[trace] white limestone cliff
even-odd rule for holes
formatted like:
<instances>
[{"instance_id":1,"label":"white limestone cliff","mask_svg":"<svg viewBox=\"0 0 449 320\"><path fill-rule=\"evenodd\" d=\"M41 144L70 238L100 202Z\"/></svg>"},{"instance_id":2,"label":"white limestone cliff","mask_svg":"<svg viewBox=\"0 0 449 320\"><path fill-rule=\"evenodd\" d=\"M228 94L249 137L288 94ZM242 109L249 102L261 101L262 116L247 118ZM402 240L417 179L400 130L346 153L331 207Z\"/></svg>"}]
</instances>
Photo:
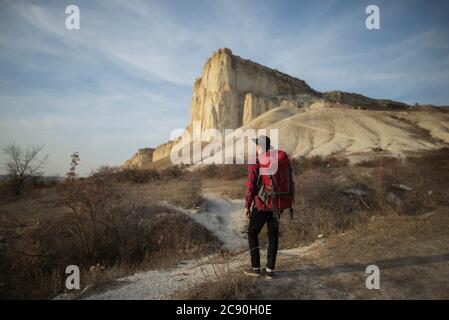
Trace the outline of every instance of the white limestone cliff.
<instances>
[{"instance_id":1,"label":"white limestone cliff","mask_svg":"<svg viewBox=\"0 0 449 320\"><path fill-rule=\"evenodd\" d=\"M276 127L281 131L280 145L294 156L327 155L336 152L347 154L368 152L380 145L387 153L396 155L416 150L437 148L449 143L443 132L449 130L446 124L449 113L431 106L424 108L418 113L407 104L395 101L382 99L373 99L359 94L336 91L322 93L314 90L303 81L278 71L232 54L231 50L224 48L216 51L205 63L201 77L195 80L190 110L191 121L183 134L192 136L194 124L199 124L201 133L208 129L219 129L223 134L225 129L250 128L259 128L262 123L264 128ZM125 167L142 167L168 157L176 141L170 141L157 147L152 152L139 152L125 163ZM430 119L433 125L438 125L439 131L429 130L428 125L429 121L419 121L424 116ZM391 113L401 114L402 120L397 120ZM279 122L279 115L291 117ZM395 119L394 125L385 126L390 123ZM411 140L410 131L416 137ZM410 123L414 123L416 127L409 127ZM395 141L403 141L398 145ZM407 118L414 118L413 122Z\"/></svg>"},{"instance_id":2,"label":"white limestone cliff","mask_svg":"<svg viewBox=\"0 0 449 320\"><path fill-rule=\"evenodd\" d=\"M194 121L200 121L202 130L214 128L222 131L226 129L235 129L248 122L264 112L283 105L300 106L295 96L305 94L314 97L319 95L303 81L251 61L243 59L232 54L231 50L225 48L218 50L209 58L204 67L202 76L195 81L193 96L191 106L191 120L189 129Z\"/></svg>"}]
</instances>

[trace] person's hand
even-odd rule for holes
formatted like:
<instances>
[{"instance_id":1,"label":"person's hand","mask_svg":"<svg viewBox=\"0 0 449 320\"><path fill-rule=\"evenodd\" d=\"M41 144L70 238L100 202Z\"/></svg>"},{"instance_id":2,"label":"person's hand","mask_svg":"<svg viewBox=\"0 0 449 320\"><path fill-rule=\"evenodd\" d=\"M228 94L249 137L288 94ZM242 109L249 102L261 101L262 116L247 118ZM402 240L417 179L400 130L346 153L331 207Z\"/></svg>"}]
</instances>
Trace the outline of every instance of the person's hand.
<instances>
[{"instance_id":1,"label":"person's hand","mask_svg":"<svg viewBox=\"0 0 449 320\"><path fill-rule=\"evenodd\" d=\"M249 220L250 216L250 209L246 208L245 210L245 214L246 218L248 218Z\"/></svg>"}]
</instances>

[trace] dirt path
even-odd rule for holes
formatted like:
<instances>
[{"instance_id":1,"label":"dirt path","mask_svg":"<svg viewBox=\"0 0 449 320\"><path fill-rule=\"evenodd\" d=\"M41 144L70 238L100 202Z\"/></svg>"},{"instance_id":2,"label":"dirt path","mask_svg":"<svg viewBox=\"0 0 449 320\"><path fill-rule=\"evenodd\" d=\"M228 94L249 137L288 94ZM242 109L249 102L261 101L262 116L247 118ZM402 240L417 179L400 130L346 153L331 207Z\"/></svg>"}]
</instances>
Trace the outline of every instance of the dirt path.
<instances>
[{"instance_id":1,"label":"dirt path","mask_svg":"<svg viewBox=\"0 0 449 320\"><path fill-rule=\"evenodd\" d=\"M234 253L246 248L247 244L246 236L247 220L243 214L244 202L243 200L228 199L228 198L212 193L206 193L205 196L207 209L203 212L198 212L177 207L165 203L166 206L189 215L198 223L204 226L215 234L223 243L224 248Z\"/></svg>"},{"instance_id":2,"label":"dirt path","mask_svg":"<svg viewBox=\"0 0 449 320\"><path fill-rule=\"evenodd\" d=\"M208 256L199 260L183 261L173 268L149 271L140 273L124 278L116 280L109 288L102 292L91 295L85 299L162 299L166 298L175 292L211 279L222 272L239 268L246 264L248 258L245 253L241 253L246 247L247 243L245 230L247 222L243 214L244 200L233 200L211 193L205 194L207 209L203 212L198 212L181 208L165 203L164 205L189 215L197 222L203 225L214 233L223 243L223 247L235 255L225 261L219 256Z\"/></svg>"},{"instance_id":3,"label":"dirt path","mask_svg":"<svg viewBox=\"0 0 449 320\"><path fill-rule=\"evenodd\" d=\"M207 210L203 212L198 212L181 208L165 203L166 206L184 213L190 216L196 221L212 231L223 243L223 248L229 250L229 254L208 256L198 260L183 261L175 267L138 273L115 281L100 292L89 295L84 299L129 299L133 300L152 299L167 299L177 292L182 291L208 281L214 281L223 274L232 271L241 270L249 264L249 256L246 250L247 238L245 231L248 222L243 214L244 200L232 200L214 193L205 193ZM278 251L278 261L300 260L312 246ZM261 255L265 257L265 250L261 250Z\"/></svg>"},{"instance_id":4,"label":"dirt path","mask_svg":"<svg viewBox=\"0 0 449 320\"><path fill-rule=\"evenodd\" d=\"M372 218L369 224L342 234L335 235L316 241L312 245L285 250L280 250L278 254L278 264L281 268L277 272L277 279L271 281L262 279L252 283L255 297L262 299L399 299L407 298L444 299L449 298L449 232L449 212L445 209L428 216L418 217L394 216ZM232 271L239 271L249 264L245 235L242 231L247 223L242 212L243 200L230 200L209 192L206 196L208 210L201 213L177 208L214 232L224 242L224 247L230 250L230 254L210 256L198 260L181 262L176 267L145 272L117 280L107 288L85 298L90 299L169 299L177 293L204 283L209 283ZM381 290L368 290L365 285L367 265L377 265L381 271ZM261 256L266 254L262 249Z\"/></svg>"}]
</instances>

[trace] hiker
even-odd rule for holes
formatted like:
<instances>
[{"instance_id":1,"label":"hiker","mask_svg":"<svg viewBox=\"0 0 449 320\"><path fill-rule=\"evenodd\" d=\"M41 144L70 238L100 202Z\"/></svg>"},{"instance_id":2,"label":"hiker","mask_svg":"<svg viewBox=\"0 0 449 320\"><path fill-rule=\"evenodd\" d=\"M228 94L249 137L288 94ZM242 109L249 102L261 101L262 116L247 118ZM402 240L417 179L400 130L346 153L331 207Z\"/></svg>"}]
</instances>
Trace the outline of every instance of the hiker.
<instances>
[{"instance_id":1,"label":"hiker","mask_svg":"<svg viewBox=\"0 0 449 320\"><path fill-rule=\"evenodd\" d=\"M286 153L282 151L272 149L270 138L266 136L260 136L253 140L256 144L256 159L255 163L248 166L248 173L245 210L246 217L249 218L248 237L251 260L251 267L244 271L246 275L255 276L261 276L260 255L258 239L258 235L265 224L267 224L269 244L268 243L267 262L264 272L265 277L269 279L273 278L278 248L279 230L279 217L283 210L288 208L292 214L291 208L293 201L293 182L290 164ZM276 172L269 171L274 160L278 163Z\"/></svg>"}]
</instances>

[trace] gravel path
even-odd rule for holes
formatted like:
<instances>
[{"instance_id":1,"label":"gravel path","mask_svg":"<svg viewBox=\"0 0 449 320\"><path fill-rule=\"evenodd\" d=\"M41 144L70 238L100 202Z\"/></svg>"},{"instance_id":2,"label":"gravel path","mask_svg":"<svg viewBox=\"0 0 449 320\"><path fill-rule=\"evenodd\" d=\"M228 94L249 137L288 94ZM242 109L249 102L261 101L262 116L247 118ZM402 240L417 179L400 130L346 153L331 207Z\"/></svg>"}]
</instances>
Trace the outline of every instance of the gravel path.
<instances>
[{"instance_id":1,"label":"gravel path","mask_svg":"<svg viewBox=\"0 0 449 320\"><path fill-rule=\"evenodd\" d=\"M84 299L104 300L102 299L125 300L129 300L166 299L179 290L186 289L207 280L216 280L216 274L219 274L229 269L233 270L243 266L247 262L244 253L234 258L229 263L225 263L225 259L214 257L209 257L194 261L187 261L180 263L177 267L169 269L157 270L140 273L135 275L117 280L112 288L106 291L89 296ZM215 258L219 261L212 262Z\"/></svg>"},{"instance_id":2,"label":"gravel path","mask_svg":"<svg viewBox=\"0 0 449 320\"><path fill-rule=\"evenodd\" d=\"M207 280L213 280L217 275L224 271L237 269L248 263L247 253L236 254L246 248L247 244L245 229L247 225L247 221L243 214L244 200L232 200L210 193L205 195L207 206L207 210L203 212L198 212L177 207L164 203L167 206L189 215L197 222L203 225L214 233L223 243L223 247L236 255L224 257L217 255L205 257L200 259L181 262L174 268L156 270L139 273L128 277L116 280L109 289L89 296L84 299L131 299L135 300L150 299L165 299L175 292L179 290L188 288Z\"/></svg>"}]
</instances>

